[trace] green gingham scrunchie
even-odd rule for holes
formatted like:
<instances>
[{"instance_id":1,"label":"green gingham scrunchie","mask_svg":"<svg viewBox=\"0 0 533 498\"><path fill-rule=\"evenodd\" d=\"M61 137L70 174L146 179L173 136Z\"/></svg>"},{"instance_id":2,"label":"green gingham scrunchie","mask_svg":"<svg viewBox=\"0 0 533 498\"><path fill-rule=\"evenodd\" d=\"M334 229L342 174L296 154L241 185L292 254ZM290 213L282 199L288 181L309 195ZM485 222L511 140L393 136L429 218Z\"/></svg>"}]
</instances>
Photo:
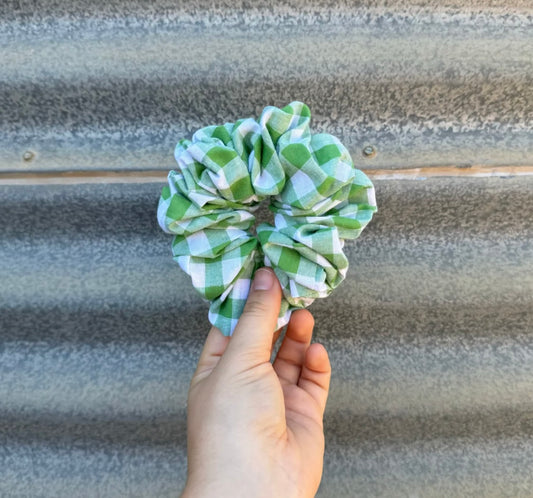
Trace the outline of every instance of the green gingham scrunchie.
<instances>
[{"instance_id":1,"label":"green gingham scrunchie","mask_svg":"<svg viewBox=\"0 0 533 498\"><path fill-rule=\"evenodd\" d=\"M163 188L158 208L158 221L163 230L174 235L172 250L174 259L191 278L193 286L210 302L209 321L227 336L231 335L243 310L255 270L264 265L272 267L281 284L283 295L277 327L282 328L289 320L292 310L307 307L317 298L328 296L345 278L349 262L343 252L344 240L357 238L377 210L373 185L367 176L355 167L348 151L336 137L326 133L310 134L310 110L305 104L295 101L281 109L271 106L265 107L258 121L250 118L218 126L208 126L195 132L191 140L183 139L176 145L175 156L180 172L170 171L167 185ZM254 235L255 210L266 197L270 199L270 209L274 214L274 226L264 222L258 226Z\"/></svg>"}]
</instances>

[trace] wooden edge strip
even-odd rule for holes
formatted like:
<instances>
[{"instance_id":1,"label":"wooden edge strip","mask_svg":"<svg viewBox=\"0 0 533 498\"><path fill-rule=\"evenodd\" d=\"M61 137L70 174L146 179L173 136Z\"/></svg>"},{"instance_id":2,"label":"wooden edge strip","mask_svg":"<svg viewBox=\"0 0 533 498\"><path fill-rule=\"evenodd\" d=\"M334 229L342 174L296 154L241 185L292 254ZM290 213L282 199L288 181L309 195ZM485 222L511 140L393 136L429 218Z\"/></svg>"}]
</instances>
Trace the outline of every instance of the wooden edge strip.
<instances>
[{"instance_id":1,"label":"wooden edge strip","mask_svg":"<svg viewBox=\"0 0 533 498\"><path fill-rule=\"evenodd\" d=\"M435 177L496 177L529 176L533 175L533 166L494 166L475 165L466 167L460 166L427 167L404 169L377 169L365 171L368 176L374 180L388 180L393 179L404 180L420 180Z\"/></svg>"},{"instance_id":2,"label":"wooden edge strip","mask_svg":"<svg viewBox=\"0 0 533 498\"><path fill-rule=\"evenodd\" d=\"M100 170L90 171L47 172L0 172L0 185L21 185L82 184L135 183L165 183L168 171L154 170L132 171L106 171ZM421 180L436 177L498 177L529 176L533 175L533 166L489 166L478 165L466 167L453 166L412 168L406 169L370 169L362 170L373 180Z\"/></svg>"}]
</instances>

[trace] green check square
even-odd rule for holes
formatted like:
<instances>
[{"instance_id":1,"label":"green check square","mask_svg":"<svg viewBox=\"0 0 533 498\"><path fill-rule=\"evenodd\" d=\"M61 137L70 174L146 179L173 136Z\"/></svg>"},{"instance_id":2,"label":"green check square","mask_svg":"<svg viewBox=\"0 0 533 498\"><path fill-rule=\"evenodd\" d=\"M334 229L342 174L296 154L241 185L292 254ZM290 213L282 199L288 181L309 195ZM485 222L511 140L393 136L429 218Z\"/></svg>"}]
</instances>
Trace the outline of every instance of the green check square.
<instances>
[{"instance_id":1,"label":"green check square","mask_svg":"<svg viewBox=\"0 0 533 498\"><path fill-rule=\"evenodd\" d=\"M281 252L277 264L280 268L286 271L286 272L296 274L298 270L300 263L300 258L299 254L295 251L286 247L281 247Z\"/></svg>"}]
</instances>

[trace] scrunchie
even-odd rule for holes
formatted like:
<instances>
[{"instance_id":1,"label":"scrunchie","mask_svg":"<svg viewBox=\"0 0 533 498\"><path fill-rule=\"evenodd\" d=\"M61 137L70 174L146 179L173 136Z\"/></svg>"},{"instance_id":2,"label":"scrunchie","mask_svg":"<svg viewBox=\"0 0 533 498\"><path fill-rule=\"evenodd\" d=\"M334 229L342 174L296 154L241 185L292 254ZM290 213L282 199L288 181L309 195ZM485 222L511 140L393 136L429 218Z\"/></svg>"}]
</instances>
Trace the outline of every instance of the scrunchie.
<instances>
[{"instance_id":1,"label":"scrunchie","mask_svg":"<svg viewBox=\"0 0 533 498\"><path fill-rule=\"evenodd\" d=\"M210 302L209 321L226 335L231 335L244 307L255 270L264 265L272 267L282 287L283 295L277 328L288 323L292 310L307 307L317 298L328 296L345 278L349 262L343 252L344 240L357 238L377 210L373 185L364 173L354 168L349 152L336 137L326 133L310 134L310 110L305 104L295 101L281 109L271 106L264 108L259 121L249 118L218 126L210 126L197 130L190 141L184 138L176 146L175 155L180 171L169 171L167 185L163 188L158 208L158 222L164 231L175 234L172 244L173 258L191 278L193 286ZM257 237L253 234L254 212L260 201L270 198L270 210L274 212L274 226L263 222L256 229Z\"/></svg>"}]
</instances>

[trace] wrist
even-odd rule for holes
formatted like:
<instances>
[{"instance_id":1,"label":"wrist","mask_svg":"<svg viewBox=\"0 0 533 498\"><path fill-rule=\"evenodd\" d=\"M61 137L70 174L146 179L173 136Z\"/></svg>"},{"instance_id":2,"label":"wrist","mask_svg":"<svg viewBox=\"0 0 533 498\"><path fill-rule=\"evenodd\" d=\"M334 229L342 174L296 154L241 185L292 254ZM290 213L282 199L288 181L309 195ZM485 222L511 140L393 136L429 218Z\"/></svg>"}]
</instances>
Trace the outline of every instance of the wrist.
<instances>
[{"instance_id":1,"label":"wrist","mask_svg":"<svg viewBox=\"0 0 533 498\"><path fill-rule=\"evenodd\" d=\"M290 492L287 488L281 495L279 492L272 494L273 490L260 486L242 481L237 481L232 483L224 482L192 482L188 480L180 497L181 498L270 498L274 496L281 498L288 498L299 495Z\"/></svg>"},{"instance_id":2,"label":"wrist","mask_svg":"<svg viewBox=\"0 0 533 498\"><path fill-rule=\"evenodd\" d=\"M220 483L217 484L213 483L192 483L188 481L187 482L180 498L236 498L241 495L236 490L232 490Z\"/></svg>"}]
</instances>

